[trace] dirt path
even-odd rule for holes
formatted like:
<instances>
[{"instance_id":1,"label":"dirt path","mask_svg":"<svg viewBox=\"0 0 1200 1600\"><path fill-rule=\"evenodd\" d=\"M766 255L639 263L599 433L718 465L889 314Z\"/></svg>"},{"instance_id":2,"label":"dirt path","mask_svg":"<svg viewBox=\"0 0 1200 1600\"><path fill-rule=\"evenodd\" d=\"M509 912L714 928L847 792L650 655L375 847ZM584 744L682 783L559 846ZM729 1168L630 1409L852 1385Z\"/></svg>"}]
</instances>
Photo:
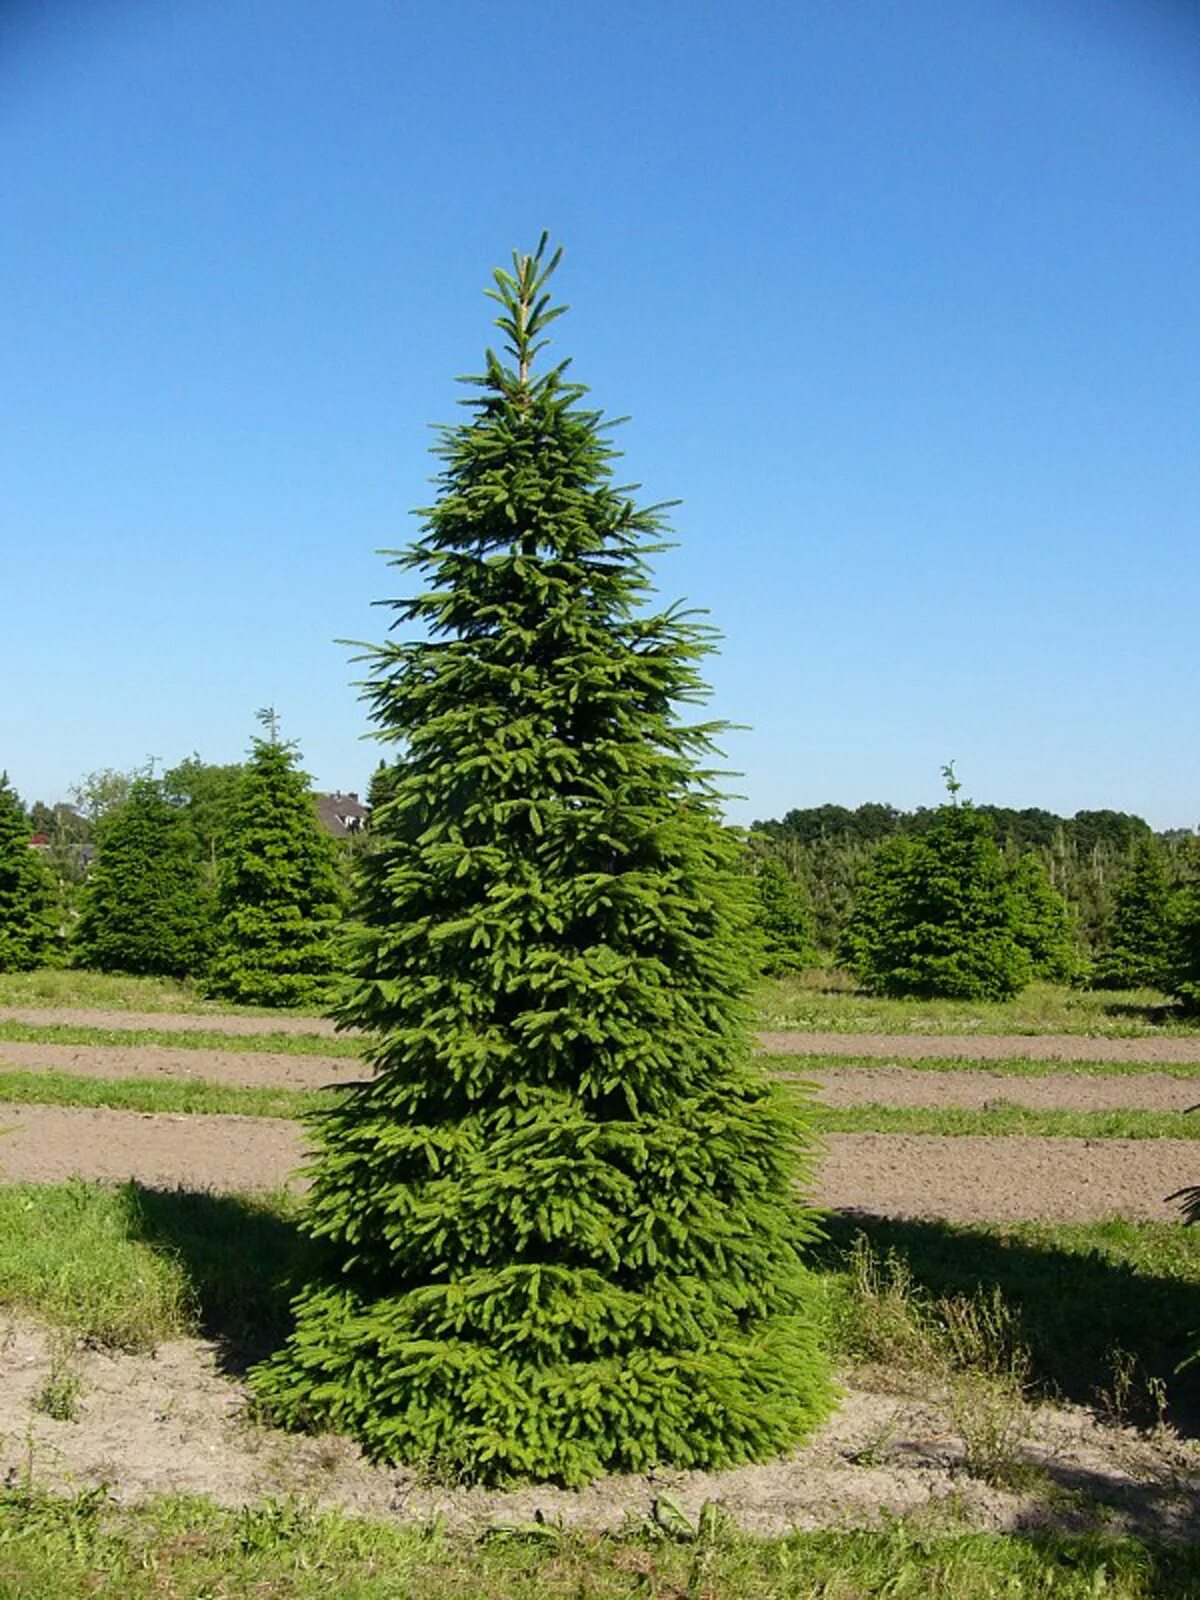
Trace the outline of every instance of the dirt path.
<instances>
[{"instance_id":1,"label":"dirt path","mask_svg":"<svg viewBox=\"0 0 1200 1600\"><path fill-rule=\"evenodd\" d=\"M962 1445L942 1391L926 1381L919 1396L845 1374L838 1406L807 1444L776 1461L713 1473L660 1469L651 1476L606 1476L578 1492L539 1484L506 1491L438 1486L414 1469L371 1465L348 1439L282 1434L247 1417L245 1386L221 1375L217 1348L198 1339L165 1343L151 1356L82 1349L72 1357L81 1382L77 1420L54 1421L37 1408L37 1396L62 1359L51 1337L31 1321L15 1320L5 1333L5 1381L0 1387L0 1473L19 1481L34 1460L38 1487L73 1494L100 1483L125 1504L168 1493L205 1495L224 1507L295 1498L320 1510L336 1508L420 1527L440 1517L450 1529L476 1535L495 1525L528 1526L540 1515L551 1526L618 1529L651 1520L655 1501L666 1491L693 1523L713 1500L744 1529L762 1535L825 1527L873 1527L886 1517L919 1516L926 1532L1049 1528L1194 1540L1200 1530L1195 1456L1184 1441L1105 1427L1081 1408L1044 1405L1025 1414L1017 1455L1042 1471L1025 1490L995 1489L964 1473ZM633 1573L625 1593L649 1593ZM1053 1490L1088 1483L1087 1496Z\"/></svg>"},{"instance_id":2,"label":"dirt path","mask_svg":"<svg viewBox=\"0 0 1200 1600\"><path fill-rule=\"evenodd\" d=\"M242 1016L223 1013L201 1014L170 1012L107 1011L81 1008L33 1007L0 1007L0 1021L11 1021L33 1026L76 1026L125 1031L215 1032L233 1035L275 1033L333 1036L336 1030L332 1022L324 1018L284 1013L274 1013L258 1016Z\"/></svg>"},{"instance_id":3,"label":"dirt path","mask_svg":"<svg viewBox=\"0 0 1200 1600\"><path fill-rule=\"evenodd\" d=\"M868 1057L878 1059L947 1058L977 1060L1000 1060L1020 1057L1041 1060L1153 1063L1200 1063L1200 1034L1128 1038L1104 1038L1081 1035L899 1035L846 1033L760 1032L756 1037L762 1052L781 1055L834 1055Z\"/></svg>"},{"instance_id":4,"label":"dirt path","mask_svg":"<svg viewBox=\"0 0 1200 1600\"><path fill-rule=\"evenodd\" d=\"M1051 1137L902 1136L866 1133L829 1136L818 1185L817 1201L826 1207L898 1216L941 1216L954 1221L1043 1219L1070 1221L1120 1214L1132 1218L1175 1220L1179 1211L1165 1196L1200 1179L1200 1144L1185 1140L1091 1140ZM133 1177L147 1185L228 1190L278 1187L291 1179L302 1157L302 1134L295 1124L277 1119L208 1115L149 1115L112 1110L0 1104L0 1177L7 1181L53 1182L73 1175L119 1181Z\"/></svg>"},{"instance_id":5,"label":"dirt path","mask_svg":"<svg viewBox=\"0 0 1200 1600\"><path fill-rule=\"evenodd\" d=\"M1182 1187L1200 1181L1200 1146L1189 1140L1089 1140L1065 1137L900 1135L862 1133L829 1136L818 1186L820 1203L833 1209L901 1217L939 1217L958 1222L1023 1220L1080 1221L1119 1215L1132 1219L1179 1220L1178 1205L1165 1197Z\"/></svg>"},{"instance_id":6,"label":"dirt path","mask_svg":"<svg viewBox=\"0 0 1200 1600\"><path fill-rule=\"evenodd\" d=\"M828 1069L806 1073L802 1067L779 1076L814 1083L822 1103L836 1108L872 1103L905 1107L989 1109L1002 1102L1030 1108L1093 1111L1136 1109L1185 1112L1200 1103L1200 1082L1193 1078L1180 1079L1154 1072L1117 1076L1070 1073L1026 1078L981 1070L939 1072L882 1065L875 1068ZM1197 1165L1200 1170L1200 1143L1197 1144Z\"/></svg>"},{"instance_id":7,"label":"dirt path","mask_svg":"<svg viewBox=\"0 0 1200 1600\"><path fill-rule=\"evenodd\" d=\"M153 1187L225 1190L273 1189L288 1181L303 1156L302 1135L297 1124L280 1119L220 1115L146 1114L117 1110L4 1103L0 1105L0 1182L59 1182L73 1176L121 1182L131 1178Z\"/></svg>"},{"instance_id":8,"label":"dirt path","mask_svg":"<svg viewBox=\"0 0 1200 1600\"><path fill-rule=\"evenodd\" d=\"M87 1077L198 1080L232 1086L310 1089L356 1081L364 1076L363 1064L353 1059L280 1053L170 1048L157 1046L117 1047L8 1042L0 1039L0 1069L13 1068L28 1071L59 1071ZM1200 1082L1194 1086L1195 1097L1200 1099Z\"/></svg>"},{"instance_id":9,"label":"dirt path","mask_svg":"<svg viewBox=\"0 0 1200 1600\"><path fill-rule=\"evenodd\" d=\"M1021 1078L981 1069L935 1073L881 1063L878 1067L787 1071L779 1076L815 1084L824 1103L838 1107L874 1103L919 1107L956 1107L985 1109L999 1102L1044 1109L1185 1111L1200 1103L1200 1081L1149 1071L1130 1076L1074 1073ZM103 1079L140 1078L206 1082L230 1086L311 1089L354 1082L365 1076L363 1064L347 1058L298 1056L282 1053L181 1049L153 1046L119 1047L0 1042L0 1070L57 1071Z\"/></svg>"}]
</instances>

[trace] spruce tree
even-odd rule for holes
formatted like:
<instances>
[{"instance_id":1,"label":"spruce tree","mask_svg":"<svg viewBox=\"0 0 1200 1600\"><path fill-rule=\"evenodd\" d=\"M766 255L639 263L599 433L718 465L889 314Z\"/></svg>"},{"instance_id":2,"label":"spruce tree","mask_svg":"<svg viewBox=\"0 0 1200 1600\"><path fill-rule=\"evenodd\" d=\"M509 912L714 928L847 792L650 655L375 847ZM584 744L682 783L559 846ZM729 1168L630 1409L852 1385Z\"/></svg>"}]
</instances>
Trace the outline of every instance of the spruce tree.
<instances>
[{"instance_id":1,"label":"spruce tree","mask_svg":"<svg viewBox=\"0 0 1200 1600\"><path fill-rule=\"evenodd\" d=\"M82 909L73 937L75 963L98 970L181 977L198 973L204 963L211 935L212 903L203 879L197 840L180 808L166 800L161 783L145 775L132 782L126 799L102 817L95 831L95 859L82 896Z\"/></svg>"},{"instance_id":2,"label":"spruce tree","mask_svg":"<svg viewBox=\"0 0 1200 1600\"><path fill-rule=\"evenodd\" d=\"M1065 900L1056 890L1042 861L1031 851L1020 856L1011 870L1010 881L1017 903L1017 941L1029 956L1032 977L1051 982L1068 982L1077 975L1080 965L1074 922Z\"/></svg>"},{"instance_id":3,"label":"spruce tree","mask_svg":"<svg viewBox=\"0 0 1200 1600\"><path fill-rule=\"evenodd\" d=\"M769 976L780 976L797 972L814 963L813 920L811 904L803 888L789 873L783 862L773 852L765 852L759 857L754 866L754 881L756 893L756 920L762 943L762 971Z\"/></svg>"},{"instance_id":4,"label":"spruce tree","mask_svg":"<svg viewBox=\"0 0 1200 1600\"><path fill-rule=\"evenodd\" d=\"M1006 999L1020 991L1031 979L1031 956L1021 941L1020 907L989 823L970 803L952 802L939 808L919 836L897 835L884 843L864 871L843 938L844 958L865 988L874 993L925 998Z\"/></svg>"},{"instance_id":5,"label":"spruce tree","mask_svg":"<svg viewBox=\"0 0 1200 1600\"><path fill-rule=\"evenodd\" d=\"M1172 939L1171 893L1162 852L1152 835L1135 843L1132 859L1117 889L1112 914L1095 961L1092 984L1101 988L1163 987L1169 981Z\"/></svg>"},{"instance_id":6,"label":"spruce tree","mask_svg":"<svg viewBox=\"0 0 1200 1600\"><path fill-rule=\"evenodd\" d=\"M611 481L612 448L564 364L534 373L542 332L563 308L550 305L545 239L494 279L509 362L489 351L468 422L441 432L439 497L398 566L423 578L423 593L391 605L418 633L375 648L366 693L381 737L397 748L394 792L374 818L374 849L362 858L361 918L352 988L337 1017L366 1032L374 1076L322 1118L305 1225L319 1251L290 1343L255 1375L256 1392L281 1422L349 1431L374 1455L469 1479L549 1478L575 1485L606 1469L722 1465L777 1453L801 1438L828 1406L829 1387L802 1250L816 1226L794 1189L806 1171L806 1126L748 1055L748 886L738 842L723 826L703 762L717 724L684 724L679 709L705 694L697 667L710 633L676 609L649 612L647 556L660 545L662 507L641 508Z\"/></svg>"},{"instance_id":7,"label":"spruce tree","mask_svg":"<svg viewBox=\"0 0 1200 1600\"><path fill-rule=\"evenodd\" d=\"M31 824L5 772L0 774L0 971L28 971L48 963L58 954L57 887L54 876L39 850L31 848Z\"/></svg>"},{"instance_id":8,"label":"spruce tree","mask_svg":"<svg viewBox=\"0 0 1200 1600\"><path fill-rule=\"evenodd\" d=\"M207 994L242 1004L273 1006L323 1005L333 998L343 903L336 843L319 822L308 777L299 769L296 746L279 741L274 711L259 713L269 735L255 739L240 783L227 834L219 846L216 947L204 983Z\"/></svg>"}]
</instances>

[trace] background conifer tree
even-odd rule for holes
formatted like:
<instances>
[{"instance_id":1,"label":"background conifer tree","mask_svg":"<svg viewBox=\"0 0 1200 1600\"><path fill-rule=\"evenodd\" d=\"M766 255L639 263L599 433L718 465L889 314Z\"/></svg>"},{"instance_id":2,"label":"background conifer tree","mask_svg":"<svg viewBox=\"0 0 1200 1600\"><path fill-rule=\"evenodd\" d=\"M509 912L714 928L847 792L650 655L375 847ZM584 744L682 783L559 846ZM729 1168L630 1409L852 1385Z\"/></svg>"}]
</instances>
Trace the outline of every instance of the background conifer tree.
<instances>
[{"instance_id":1,"label":"background conifer tree","mask_svg":"<svg viewBox=\"0 0 1200 1600\"><path fill-rule=\"evenodd\" d=\"M1132 860L1118 887L1108 928L1095 961L1092 984L1102 988L1162 987L1169 982L1172 939L1171 891L1161 849L1152 836L1139 840L1134 847Z\"/></svg>"},{"instance_id":2,"label":"background conifer tree","mask_svg":"<svg viewBox=\"0 0 1200 1600\"><path fill-rule=\"evenodd\" d=\"M959 785L947 768L952 803L939 807L919 836L897 835L885 842L864 870L844 934L843 955L860 982L871 992L897 996L1005 999L1027 985L1033 971L1029 951L1022 945L1020 904L988 821L969 802L960 804L954 798Z\"/></svg>"},{"instance_id":3,"label":"background conifer tree","mask_svg":"<svg viewBox=\"0 0 1200 1600\"><path fill-rule=\"evenodd\" d=\"M145 775L132 782L125 800L103 816L95 831L96 855L82 897L81 913L73 935L74 958L79 965L105 971L181 976L196 974L204 964L212 930L212 902L203 880L197 840L180 808L166 800L160 783Z\"/></svg>"},{"instance_id":4,"label":"background conifer tree","mask_svg":"<svg viewBox=\"0 0 1200 1600\"><path fill-rule=\"evenodd\" d=\"M30 848L32 828L18 797L4 773L0 775L0 971L28 971L50 962L58 953L57 887L54 876L40 851Z\"/></svg>"},{"instance_id":5,"label":"background conifer tree","mask_svg":"<svg viewBox=\"0 0 1200 1600\"><path fill-rule=\"evenodd\" d=\"M799 971L815 962L814 927L811 903L802 885L793 878L782 861L771 850L759 854L753 866L756 901L756 922L762 941L762 971L769 976L780 976Z\"/></svg>"},{"instance_id":6,"label":"background conifer tree","mask_svg":"<svg viewBox=\"0 0 1200 1600\"><path fill-rule=\"evenodd\" d=\"M1054 887L1046 868L1036 855L1026 852L1018 858L1011 871L1010 882L1017 902L1017 941L1029 956L1032 977L1051 982L1068 982L1079 973L1080 961L1075 924L1065 900Z\"/></svg>"},{"instance_id":7,"label":"background conifer tree","mask_svg":"<svg viewBox=\"0 0 1200 1600\"><path fill-rule=\"evenodd\" d=\"M319 822L308 778L299 769L297 747L279 741L274 711L260 712L268 736L255 739L240 783L227 834L219 849L216 942L204 987L208 994L240 1003L273 1006L320 1005L332 998L337 960L336 938L342 922L343 902L336 843Z\"/></svg>"},{"instance_id":8,"label":"background conifer tree","mask_svg":"<svg viewBox=\"0 0 1200 1600\"><path fill-rule=\"evenodd\" d=\"M255 1375L257 1392L283 1422L348 1430L375 1455L479 1479L531 1476L578 1483L605 1469L719 1465L775 1453L797 1440L825 1410L829 1389L800 1251L815 1229L793 1186L804 1171L804 1127L749 1057L746 1018L748 879L703 770L713 725L682 725L678 708L705 693L696 669L710 635L676 610L647 614L647 565L663 520L614 486L601 421L560 366L535 376L532 363L552 318L544 242L495 280L510 365L489 351L470 422L442 432L440 492L417 543L395 563L421 576L425 593L395 608L421 635L376 648L367 693L382 737L398 746L394 793L374 819L374 850L362 857L362 918L352 991L338 1017L369 1032L368 1060L378 1073L323 1119L306 1224L322 1251L289 1344Z\"/></svg>"}]
</instances>

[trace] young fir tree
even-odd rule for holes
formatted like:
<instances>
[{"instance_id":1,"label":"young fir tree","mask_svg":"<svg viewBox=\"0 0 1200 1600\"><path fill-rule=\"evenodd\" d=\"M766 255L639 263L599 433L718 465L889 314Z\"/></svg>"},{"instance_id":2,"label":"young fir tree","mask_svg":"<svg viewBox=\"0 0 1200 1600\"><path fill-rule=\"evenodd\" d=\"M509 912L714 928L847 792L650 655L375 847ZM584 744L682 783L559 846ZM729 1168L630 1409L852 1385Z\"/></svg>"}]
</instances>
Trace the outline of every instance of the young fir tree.
<instances>
[{"instance_id":1,"label":"young fir tree","mask_svg":"<svg viewBox=\"0 0 1200 1600\"><path fill-rule=\"evenodd\" d=\"M762 943L762 971L769 976L781 976L799 971L814 963L813 918L811 904L803 888L789 873L785 865L775 853L767 852L761 855L754 865L754 882L756 893L756 920Z\"/></svg>"},{"instance_id":2,"label":"young fir tree","mask_svg":"<svg viewBox=\"0 0 1200 1600\"><path fill-rule=\"evenodd\" d=\"M207 994L239 1003L270 1006L324 1005L334 996L338 935L342 926L343 902L336 843L319 822L308 778L299 768L297 747L279 741L276 714L270 710L259 713L269 735L254 739L226 835L220 847L215 950L204 983Z\"/></svg>"},{"instance_id":3,"label":"young fir tree","mask_svg":"<svg viewBox=\"0 0 1200 1600\"><path fill-rule=\"evenodd\" d=\"M51 962L58 953L57 887L54 876L41 852L30 847L32 826L5 772L0 774L0 971L28 971Z\"/></svg>"},{"instance_id":4,"label":"young fir tree","mask_svg":"<svg viewBox=\"0 0 1200 1600\"><path fill-rule=\"evenodd\" d=\"M1096 958L1091 981L1096 988L1162 987L1169 982L1172 940L1171 893L1162 852L1152 835L1137 842L1128 868L1117 889L1112 914Z\"/></svg>"},{"instance_id":5,"label":"young fir tree","mask_svg":"<svg viewBox=\"0 0 1200 1600\"><path fill-rule=\"evenodd\" d=\"M717 724L684 726L678 710L705 693L696 668L710 634L676 610L647 614L648 556L663 525L661 508L640 508L610 480L613 449L562 365L534 374L542 332L563 308L550 306L544 241L495 278L510 366L490 351L470 422L442 432L440 493L417 543L395 564L424 578L424 593L393 606L424 635L375 648L367 695L382 737L399 747L394 795L374 817L375 849L364 857L356 981L338 1020L367 1031L374 1077L322 1119L306 1227L324 1254L298 1304L294 1337L255 1377L256 1392L284 1423L349 1431L374 1455L483 1481L528 1476L578 1484L604 1469L722 1465L778 1453L805 1434L826 1409L830 1391L802 1249L816 1229L794 1186L806 1173L807 1129L748 1055L748 880L701 761Z\"/></svg>"},{"instance_id":6,"label":"young fir tree","mask_svg":"<svg viewBox=\"0 0 1200 1600\"><path fill-rule=\"evenodd\" d=\"M181 809L167 800L158 781L146 776L134 780L125 800L100 819L95 834L96 856L82 896L82 909L73 937L75 963L104 971L180 976L198 973L204 963L212 931L212 901L203 879L197 840Z\"/></svg>"},{"instance_id":7,"label":"young fir tree","mask_svg":"<svg viewBox=\"0 0 1200 1600\"><path fill-rule=\"evenodd\" d=\"M952 802L939 808L919 836L898 835L885 842L865 870L843 938L844 953L852 970L869 992L926 998L1005 999L1022 990L1031 977L1031 957L1021 940L1020 906L988 821L969 803L958 803L952 769L947 769Z\"/></svg>"},{"instance_id":8,"label":"young fir tree","mask_svg":"<svg viewBox=\"0 0 1200 1600\"><path fill-rule=\"evenodd\" d=\"M1080 965L1074 921L1065 900L1054 887L1045 865L1033 852L1026 852L1017 860L1010 873L1010 883L1017 902L1017 941L1029 955L1032 977L1051 982L1068 982L1078 973Z\"/></svg>"}]
</instances>

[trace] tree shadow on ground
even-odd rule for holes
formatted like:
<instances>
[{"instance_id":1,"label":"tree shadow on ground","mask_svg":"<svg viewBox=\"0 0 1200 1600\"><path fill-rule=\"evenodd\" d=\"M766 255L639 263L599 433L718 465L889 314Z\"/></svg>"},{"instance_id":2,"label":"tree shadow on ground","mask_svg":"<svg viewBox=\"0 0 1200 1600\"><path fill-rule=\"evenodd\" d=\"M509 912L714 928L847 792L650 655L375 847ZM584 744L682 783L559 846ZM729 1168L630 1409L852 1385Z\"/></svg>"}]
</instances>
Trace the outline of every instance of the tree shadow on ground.
<instances>
[{"instance_id":1,"label":"tree shadow on ground","mask_svg":"<svg viewBox=\"0 0 1200 1600\"><path fill-rule=\"evenodd\" d=\"M1056 1228L1035 1224L998 1228L956 1226L936 1220L894 1219L865 1214L837 1213L825 1219L827 1239L816 1251L817 1270L838 1271L859 1233L883 1256L892 1251L906 1263L918 1288L937 1298L998 1287L1015 1316L1019 1332L1029 1349L1037 1392L1090 1406L1114 1387L1114 1350L1133 1358L1134 1383L1123 1401L1127 1419L1142 1426L1156 1421L1153 1383L1162 1383L1168 1403L1167 1419L1182 1433L1200 1437L1200 1370L1178 1370L1200 1345L1200 1239L1180 1226L1162 1225L1151 1231L1118 1221L1095 1228Z\"/></svg>"},{"instance_id":2,"label":"tree shadow on ground","mask_svg":"<svg viewBox=\"0 0 1200 1600\"><path fill-rule=\"evenodd\" d=\"M1196 1021L1195 1013L1189 1012L1178 1003L1169 1002L1135 1003L1124 1001L1114 1001L1101 1007L1103 1015L1118 1020L1130 1020L1158 1028L1166 1028L1172 1025Z\"/></svg>"},{"instance_id":3,"label":"tree shadow on ground","mask_svg":"<svg viewBox=\"0 0 1200 1600\"><path fill-rule=\"evenodd\" d=\"M308 1248L294 1221L294 1203L285 1198L214 1194L208 1191L168 1190L137 1187L140 1239L168 1255L182 1266L195 1301L200 1331L216 1345L221 1369L237 1376L278 1347L291 1329L290 1303L297 1278L302 1275Z\"/></svg>"}]
</instances>

